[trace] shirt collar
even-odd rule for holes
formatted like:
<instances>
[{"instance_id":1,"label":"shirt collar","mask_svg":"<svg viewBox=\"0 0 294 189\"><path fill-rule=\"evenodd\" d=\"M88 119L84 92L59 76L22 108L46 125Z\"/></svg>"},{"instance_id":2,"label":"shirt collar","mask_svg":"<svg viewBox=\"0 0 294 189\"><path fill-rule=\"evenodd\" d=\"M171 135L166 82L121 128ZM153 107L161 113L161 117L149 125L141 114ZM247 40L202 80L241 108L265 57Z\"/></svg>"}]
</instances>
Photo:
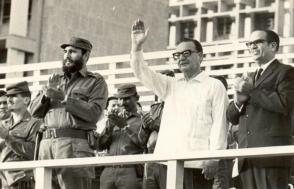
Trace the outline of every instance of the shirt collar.
<instances>
[{"instance_id":1,"label":"shirt collar","mask_svg":"<svg viewBox=\"0 0 294 189\"><path fill-rule=\"evenodd\" d=\"M187 81L187 82L191 81L202 82L204 79L205 81L205 78L209 77L204 73L206 72L202 71L200 73L188 81L184 78L180 79L182 81Z\"/></svg>"},{"instance_id":2,"label":"shirt collar","mask_svg":"<svg viewBox=\"0 0 294 189\"><path fill-rule=\"evenodd\" d=\"M264 72L269 65L276 59L274 58L268 62L267 63L260 66L259 68L260 70L260 68L264 70L261 72Z\"/></svg>"},{"instance_id":3,"label":"shirt collar","mask_svg":"<svg viewBox=\"0 0 294 189\"><path fill-rule=\"evenodd\" d=\"M11 117L6 121L10 122L11 126L10 124L9 129L12 129L17 125L22 122L28 122L31 118L31 116L29 112L27 111L26 111L23 116L21 120L17 122L14 122L12 114Z\"/></svg>"}]
</instances>

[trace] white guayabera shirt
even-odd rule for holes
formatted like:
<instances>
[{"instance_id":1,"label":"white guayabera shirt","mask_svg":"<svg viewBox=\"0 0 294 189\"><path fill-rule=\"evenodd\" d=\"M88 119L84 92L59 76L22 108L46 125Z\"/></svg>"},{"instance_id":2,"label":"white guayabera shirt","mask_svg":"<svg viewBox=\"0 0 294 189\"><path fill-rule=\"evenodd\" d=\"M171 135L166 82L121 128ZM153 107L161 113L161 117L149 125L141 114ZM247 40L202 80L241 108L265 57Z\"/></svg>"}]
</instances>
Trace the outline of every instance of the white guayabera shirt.
<instances>
[{"instance_id":1,"label":"white guayabera shirt","mask_svg":"<svg viewBox=\"0 0 294 189\"><path fill-rule=\"evenodd\" d=\"M165 76L155 72L148 68L147 64L143 59L143 52L131 52L131 65L136 76L144 85L165 101L160 129L157 142L154 153L157 154L181 154L192 151L213 150L226 149L227 143L227 135L228 125L226 119L226 109L228 105L228 99L225 88L221 82L208 76L203 71L194 78L188 81L183 78L178 80L174 78ZM185 167L203 168L203 161L192 161L190 162L185 162Z\"/></svg>"}]
</instances>

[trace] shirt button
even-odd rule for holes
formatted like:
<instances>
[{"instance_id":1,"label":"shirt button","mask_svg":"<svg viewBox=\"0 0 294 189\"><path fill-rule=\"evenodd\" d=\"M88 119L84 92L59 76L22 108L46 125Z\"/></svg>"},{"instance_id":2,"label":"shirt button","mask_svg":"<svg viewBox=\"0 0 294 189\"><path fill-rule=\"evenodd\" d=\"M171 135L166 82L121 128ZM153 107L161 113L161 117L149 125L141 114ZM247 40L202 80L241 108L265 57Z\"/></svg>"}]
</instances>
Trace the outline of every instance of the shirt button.
<instances>
[{"instance_id":1,"label":"shirt button","mask_svg":"<svg viewBox=\"0 0 294 189\"><path fill-rule=\"evenodd\" d=\"M247 119L249 117L247 113L246 115Z\"/></svg>"},{"instance_id":2,"label":"shirt button","mask_svg":"<svg viewBox=\"0 0 294 189\"><path fill-rule=\"evenodd\" d=\"M250 131L247 131L248 136L250 133Z\"/></svg>"}]
</instances>

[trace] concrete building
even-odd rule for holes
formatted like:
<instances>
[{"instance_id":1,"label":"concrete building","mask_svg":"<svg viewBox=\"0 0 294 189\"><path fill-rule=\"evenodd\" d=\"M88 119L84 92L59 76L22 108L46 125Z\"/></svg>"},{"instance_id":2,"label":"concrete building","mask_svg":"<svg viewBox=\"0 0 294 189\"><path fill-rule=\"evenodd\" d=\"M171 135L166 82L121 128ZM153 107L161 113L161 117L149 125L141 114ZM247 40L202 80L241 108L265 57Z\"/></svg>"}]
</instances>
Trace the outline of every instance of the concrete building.
<instances>
[{"instance_id":1,"label":"concrete building","mask_svg":"<svg viewBox=\"0 0 294 189\"><path fill-rule=\"evenodd\" d=\"M77 36L86 38L93 42L94 47L91 55L92 57L101 56L123 54L129 53L130 49L130 27L134 20L138 18L144 19L148 25L156 35L151 35L152 43L148 43L146 50L150 50L154 51L166 48L168 40L168 0L122 0L82 0L69 0L65 1L53 0L0 0L0 65L28 64L27 63L61 60L62 52L59 46L62 43L68 41L71 36ZM0 78L6 77L3 73Z\"/></svg>"},{"instance_id":2,"label":"concrete building","mask_svg":"<svg viewBox=\"0 0 294 189\"><path fill-rule=\"evenodd\" d=\"M218 60L220 64L212 67L208 67L209 70L213 70L241 68L247 68L252 66L252 63L229 64L225 64L226 60L236 58L236 59L248 56L249 51L237 47L248 39L252 31L258 29L268 29L276 31L280 36L283 41L287 41L287 38L294 37L294 0L169 0L170 11L169 20L169 37L168 48L172 49L176 46L177 42L184 38L194 38L200 41L204 47L213 47L214 51L204 52L206 61L213 61ZM294 52L294 46L284 46L280 48L279 53L284 54ZM218 52L220 48L224 48L224 45L235 46L226 52L222 51ZM293 63L294 59L283 59L283 63ZM229 75L223 74L227 78L235 78L235 74Z\"/></svg>"},{"instance_id":3,"label":"concrete building","mask_svg":"<svg viewBox=\"0 0 294 189\"><path fill-rule=\"evenodd\" d=\"M202 42L207 43L215 42L216 44L221 42L228 41L232 42L237 40L241 41L248 38L251 32L256 29L270 29L279 33L281 37L289 37L294 36L294 0L170 0L169 4L170 8L169 23L169 47L172 48L177 44L175 43L185 37L198 39Z\"/></svg>"}]
</instances>

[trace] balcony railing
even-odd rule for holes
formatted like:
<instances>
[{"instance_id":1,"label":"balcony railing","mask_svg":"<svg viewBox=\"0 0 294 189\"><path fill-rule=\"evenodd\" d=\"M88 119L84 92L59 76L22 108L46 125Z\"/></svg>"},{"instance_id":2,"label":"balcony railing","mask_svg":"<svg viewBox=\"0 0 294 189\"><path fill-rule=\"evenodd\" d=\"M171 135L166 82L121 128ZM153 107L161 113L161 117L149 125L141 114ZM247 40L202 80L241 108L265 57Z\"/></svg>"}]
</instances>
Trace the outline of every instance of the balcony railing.
<instances>
[{"instance_id":1,"label":"balcony railing","mask_svg":"<svg viewBox=\"0 0 294 189\"><path fill-rule=\"evenodd\" d=\"M164 156L160 156L152 154L136 155L110 156L86 158L78 158L66 159L52 160L30 161L16 162L0 163L0 171L5 170L33 169L35 173L35 189L51 189L52 168L70 168L77 167L118 165L143 163L148 162L167 162L167 189L183 189L183 183L184 161L214 159L230 159L238 157L259 157L282 156L290 156L294 155L294 146L279 146L277 147L271 147L253 148L243 149L227 150L209 151L193 152L185 154L172 154Z\"/></svg>"}]
</instances>

